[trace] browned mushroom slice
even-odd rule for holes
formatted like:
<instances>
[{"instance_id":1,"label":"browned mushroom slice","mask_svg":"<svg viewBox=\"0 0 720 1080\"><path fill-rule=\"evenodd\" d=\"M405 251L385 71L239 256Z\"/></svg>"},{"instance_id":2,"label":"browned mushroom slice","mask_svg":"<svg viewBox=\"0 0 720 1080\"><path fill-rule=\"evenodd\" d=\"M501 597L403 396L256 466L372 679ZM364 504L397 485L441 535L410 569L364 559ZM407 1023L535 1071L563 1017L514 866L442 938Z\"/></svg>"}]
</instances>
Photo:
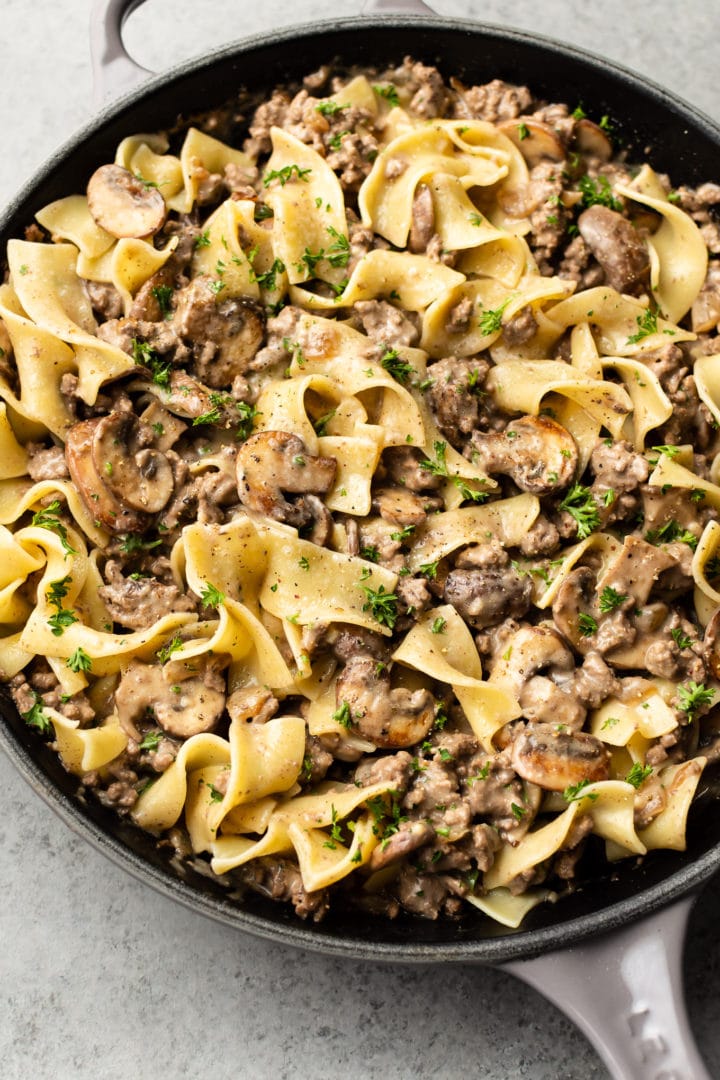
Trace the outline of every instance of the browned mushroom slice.
<instances>
[{"instance_id":1,"label":"browned mushroom slice","mask_svg":"<svg viewBox=\"0 0 720 1080\"><path fill-rule=\"evenodd\" d=\"M581 235L604 271L607 284L621 293L635 291L640 287L645 287L649 280L650 261L648 248L631 223L619 213L601 205L594 205L585 210L578 218L578 227Z\"/></svg>"},{"instance_id":2,"label":"browned mushroom slice","mask_svg":"<svg viewBox=\"0 0 720 1080\"><path fill-rule=\"evenodd\" d=\"M692 330L696 333L706 333L715 328L720 322L720 265L716 262L711 262L708 267L706 279L702 289L693 304L691 310Z\"/></svg>"},{"instance_id":3,"label":"browned mushroom slice","mask_svg":"<svg viewBox=\"0 0 720 1080\"><path fill-rule=\"evenodd\" d=\"M513 742L511 756L512 767L518 775L546 790L561 791L586 781L593 782L608 780L610 756L602 741L591 735L581 732L569 733L557 730L557 726L546 724L530 724Z\"/></svg>"},{"instance_id":4,"label":"browned mushroom slice","mask_svg":"<svg viewBox=\"0 0 720 1080\"><path fill-rule=\"evenodd\" d=\"M670 552L637 537L627 536L622 548L597 583L597 590L600 594L607 588L611 588L618 594L631 596L637 607L646 603L653 587L662 573L676 565L676 561Z\"/></svg>"},{"instance_id":5,"label":"browned mushroom slice","mask_svg":"<svg viewBox=\"0 0 720 1080\"><path fill-rule=\"evenodd\" d=\"M372 505L374 510L385 520L394 525L405 527L421 525L426 517L426 506L428 502L428 496L422 497L406 489L398 487L377 489L373 494Z\"/></svg>"},{"instance_id":6,"label":"browned mushroom slice","mask_svg":"<svg viewBox=\"0 0 720 1080\"><path fill-rule=\"evenodd\" d=\"M397 749L411 746L425 738L433 725L435 714L434 698L427 689L412 690L402 687L391 689L389 671L369 656L356 655L350 658L338 677L336 685L336 697L338 710L345 713L343 720L349 728L379 747Z\"/></svg>"},{"instance_id":7,"label":"browned mushroom slice","mask_svg":"<svg viewBox=\"0 0 720 1080\"><path fill-rule=\"evenodd\" d=\"M159 190L133 175L126 169L113 163L102 166L93 173L87 185L88 207L93 218L98 225L117 238L138 238L152 235L159 231L165 220L167 212L165 201Z\"/></svg>"},{"instance_id":8,"label":"browned mushroom slice","mask_svg":"<svg viewBox=\"0 0 720 1080\"><path fill-rule=\"evenodd\" d=\"M138 438L139 421L132 413L116 411L95 421L95 429L92 442L92 454L95 468L112 494L124 504L135 510L151 514L159 512L168 502L174 488L174 478L171 466L166 456L157 450L139 445Z\"/></svg>"},{"instance_id":9,"label":"browned mushroom slice","mask_svg":"<svg viewBox=\"0 0 720 1080\"><path fill-rule=\"evenodd\" d=\"M205 663L196 658L193 662L193 671L198 672L189 676L187 665L172 664L149 664L133 659L121 678L115 694L115 699L120 725L132 734L137 720L151 707L159 726L170 735L185 739L214 728L223 712L225 705L224 681L217 670L217 664Z\"/></svg>"},{"instance_id":10,"label":"browned mushroom slice","mask_svg":"<svg viewBox=\"0 0 720 1080\"><path fill-rule=\"evenodd\" d=\"M216 389L230 385L237 375L245 372L262 344L265 334L265 314L258 304L247 298L230 298L219 303L210 278L204 275L196 278L176 294L176 305L173 324L179 336L205 347L206 359L200 358L197 362L197 374L208 385Z\"/></svg>"},{"instance_id":11,"label":"browned mushroom slice","mask_svg":"<svg viewBox=\"0 0 720 1080\"><path fill-rule=\"evenodd\" d=\"M412 206L412 221L408 243L409 250L414 253L424 253L435 231L435 219L432 192L426 184L420 184L415 193Z\"/></svg>"},{"instance_id":12,"label":"browned mushroom slice","mask_svg":"<svg viewBox=\"0 0 720 1080\"><path fill-rule=\"evenodd\" d=\"M274 431L264 431L253 435L241 445L237 457L237 471L239 495L242 503L251 511L297 526L305 524L310 515L304 507L292 504L284 498L283 493L300 494L326 494L334 484L338 464L334 458L309 455L300 437L290 433Z\"/></svg>"},{"instance_id":13,"label":"browned mushroom slice","mask_svg":"<svg viewBox=\"0 0 720 1080\"><path fill-rule=\"evenodd\" d=\"M206 386L196 379L180 370L175 370L170 373L168 390L162 397L163 403L169 411L176 415L191 419L197 419L217 411L218 407L216 403L217 399Z\"/></svg>"},{"instance_id":14,"label":"browned mushroom slice","mask_svg":"<svg viewBox=\"0 0 720 1080\"><path fill-rule=\"evenodd\" d=\"M474 432L472 438L473 460L490 475L499 473L510 477L521 490L540 495L560 490L571 483L577 466L578 456L575 441L564 427L545 416L526 416L510 423L504 432Z\"/></svg>"},{"instance_id":15,"label":"browned mushroom slice","mask_svg":"<svg viewBox=\"0 0 720 1080\"><path fill-rule=\"evenodd\" d=\"M101 526L115 533L136 533L146 531L151 519L147 513L142 513L126 505L111 492L95 464L92 449L97 420L85 420L74 425L68 431L65 449L66 458L70 474L90 514Z\"/></svg>"},{"instance_id":16,"label":"browned mushroom slice","mask_svg":"<svg viewBox=\"0 0 720 1080\"><path fill-rule=\"evenodd\" d=\"M521 152L529 167L532 168L543 161L561 162L566 158L566 152L562 142L555 131L545 122L528 117L520 117L516 120L507 120L498 124L497 129L509 138Z\"/></svg>"},{"instance_id":17,"label":"browned mushroom slice","mask_svg":"<svg viewBox=\"0 0 720 1080\"><path fill-rule=\"evenodd\" d=\"M577 147L581 153L598 158L603 161L609 161L613 154L613 145L606 133L599 125L587 118L582 118L575 125L574 134Z\"/></svg>"},{"instance_id":18,"label":"browned mushroom slice","mask_svg":"<svg viewBox=\"0 0 720 1080\"><path fill-rule=\"evenodd\" d=\"M133 319L156 322L164 318L169 308L169 302L177 272L177 267L170 260L146 281L136 293L128 312L128 318ZM166 293L169 299L161 303L161 299Z\"/></svg>"}]
</instances>

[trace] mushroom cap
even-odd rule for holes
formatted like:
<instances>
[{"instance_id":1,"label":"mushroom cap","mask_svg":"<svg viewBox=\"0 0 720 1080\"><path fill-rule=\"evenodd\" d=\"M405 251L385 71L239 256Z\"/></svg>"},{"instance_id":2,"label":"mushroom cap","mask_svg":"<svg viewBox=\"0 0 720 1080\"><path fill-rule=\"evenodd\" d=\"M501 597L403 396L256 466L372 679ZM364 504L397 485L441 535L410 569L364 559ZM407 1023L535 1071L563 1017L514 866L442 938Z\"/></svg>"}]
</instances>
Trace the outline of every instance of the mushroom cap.
<instances>
[{"instance_id":1,"label":"mushroom cap","mask_svg":"<svg viewBox=\"0 0 720 1080\"><path fill-rule=\"evenodd\" d=\"M140 238L156 234L164 223L167 213L166 203L159 190L135 176L123 167L115 164L108 164L100 167L92 175L87 186L88 207L91 215L98 225L117 238Z\"/></svg>"},{"instance_id":2,"label":"mushroom cap","mask_svg":"<svg viewBox=\"0 0 720 1080\"><path fill-rule=\"evenodd\" d=\"M139 421L132 413L115 411L99 419L96 423L92 441L92 454L95 468L113 495L132 509L152 514L159 512L168 503L174 488L174 478L172 468L166 456L157 450L137 445Z\"/></svg>"},{"instance_id":3,"label":"mushroom cap","mask_svg":"<svg viewBox=\"0 0 720 1080\"><path fill-rule=\"evenodd\" d=\"M111 491L105 482L105 477L98 471L92 450L94 435L99 420L93 419L79 422L68 430L65 447L65 455L71 477L90 514L103 527L114 533L139 533L145 531L150 523L149 515L126 505Z\"/></svg>"},{"instance_id":4,"label":"mushroom cap","mask_svg":"<svg viewBox=\"0 0 720 1080\"><path fill-rule=\"evenodd\" d=\"M313 512L289 503L283 496L283 492L298 494L325 494L333 486L337 469L336 458L309 455L303 442L297 435L278 431L262 431L250 436L240 447L237 457L237 476L240 501L249 509L266 516L298 526L305 524Z\"/></svg>"},{"instance_id":5,"label":"mushroom cap","mask_svg":"<svg viewBox=\"0 0 720 1080\"><path fill-rule=\"evenodd\" d=\"M553 128L543 121L528 117L521 116L516 119L504 121L496 125L498 130L508 137L520 151L529 167L532 168L545 160L561 163L567 155L562 142Z\"/></svg>"},{"instance_id":6,"label":"mushroom cap","mask_svg":"<svg viewBox=\"0 0 720 1080\"><path fill-rule=\"evenodd\" d=\"M516 738L512 744L511 759L512 767L518 775L546 790L561 791L585 781L594 782L608 779L610 755L602 741L589 733L557 731L557 725L543 724L530 724Z\"/></svg>"},{"instance_id":7,"label":"mushroom cap","mask_svg":"<svg viewBox=\"0 0 720 1080\"><path fill-rule=\"evenodd\" d=\"M578 462L578 450L572 435L560 424L548 417L527 415L509 423L504 432L473 432L472 445L478 465L491 475L497 473L509 476L521 490L538 495L551 493L566 487L572 482Z\"/></svg>"}]
</instances>

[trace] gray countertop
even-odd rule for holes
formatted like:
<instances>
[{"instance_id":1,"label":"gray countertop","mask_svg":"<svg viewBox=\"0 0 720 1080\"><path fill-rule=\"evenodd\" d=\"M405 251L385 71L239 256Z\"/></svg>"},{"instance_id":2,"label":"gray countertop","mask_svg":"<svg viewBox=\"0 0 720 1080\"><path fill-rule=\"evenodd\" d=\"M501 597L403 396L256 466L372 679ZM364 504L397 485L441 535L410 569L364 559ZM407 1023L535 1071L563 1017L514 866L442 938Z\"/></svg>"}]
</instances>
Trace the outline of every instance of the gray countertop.
<instances>
[{"instance_id":1,"label":"gray countertop","mask_svg":"<svg viewBox=\"0 0 720 1080\"><path fill-rule=\"evenodd\" d=\"M106 861L53 816L0 755L0 1061L3 1080L115 1080L121 1078L326 1078L531 1078L535 1080L598 1080L609 1075L587 1042L553 1006L503 972L467 966L407 969L329 959L241 935L172 904ZM720 116L716 47L720 25L718 6L703 0L604 1L597 5L537 0L436 0L439 13L536 31L588 48L644 73L713 115ZM88 49L89 0L0 0L0 132L0 199L7 200L53 149L91 115L91 79ZM126 34L138 59L157 70L221 42L292 22L297 11L304 21L360 12L361 3L265 1L257 5L197 0L153 1L134 16ZM720 1075L718 907L720 880L704 892L692 916L686 960L686 983L692 1023L711 1073Z\"/></svg>"}]
</instances>

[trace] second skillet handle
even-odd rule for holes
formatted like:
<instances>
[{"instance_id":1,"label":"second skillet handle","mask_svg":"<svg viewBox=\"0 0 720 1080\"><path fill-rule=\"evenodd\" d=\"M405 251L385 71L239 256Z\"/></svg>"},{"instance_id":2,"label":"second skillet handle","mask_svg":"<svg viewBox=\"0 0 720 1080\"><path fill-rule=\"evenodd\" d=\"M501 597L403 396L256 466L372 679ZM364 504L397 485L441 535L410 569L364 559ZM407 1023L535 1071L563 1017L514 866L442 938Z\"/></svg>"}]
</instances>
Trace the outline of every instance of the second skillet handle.
<instances>
[{"instance_id":1,"label":"second skillet handle","mask_svg":"<svg viewBox=\"0 0 720 1080\"><path fill-rule=\"evenodd\" d=\"M694 895L622 929L610 933L597 940L580 943L577 947L502 966L535 988L575 1022L600 1054L615 1080L712 1080L695 1045L684 1004L682 958L687 921L694 899Z\"/></svg>"}]
</instances>

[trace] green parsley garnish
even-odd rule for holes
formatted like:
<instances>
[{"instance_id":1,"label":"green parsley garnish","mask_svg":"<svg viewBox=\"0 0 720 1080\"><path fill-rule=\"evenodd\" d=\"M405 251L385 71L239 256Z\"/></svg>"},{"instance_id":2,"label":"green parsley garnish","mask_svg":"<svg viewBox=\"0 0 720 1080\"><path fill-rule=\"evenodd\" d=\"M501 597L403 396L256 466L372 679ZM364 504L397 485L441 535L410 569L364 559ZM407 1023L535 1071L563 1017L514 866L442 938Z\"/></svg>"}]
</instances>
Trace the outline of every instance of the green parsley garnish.
<instances>
[{"instance_id":1,"label":"green parsley garnish","mask_svg":"<svg viewBox=\"0 0 720 1080\"><path fill-rule=\"evenodd\" d=\"M366 585L361 586L367 597L367 601L363 606L363 611L370 610L373 616L379 624L387 626L392 630L397 620L397 607L398 599L397 595L386 591L382 583L377 591Z\"/></svg>"},{"instance_id":2,"label":"green parsley garnish","mask_svg":"<svg viewBox=\"0 0 720 1080\"><path fill-rule=\"evenodd\" d=\"M350 256L350 247L348 237L340 233L333 226L328 226L327 230L334 242L328 248L327 261L334 267L343 267L347 266Z\"/></svg>"},{"instance_id":3,"label":"green parsley garnish","mask_svg":"<svg viewBox=\"0 0 720 1080\"><path fill-rule=\"evenodd\" d=\"M602 613L608 613L614 610L623 604L629 598L627 594L621 594L610 586L606 586L602 591L599 600L599 608Z\"/></svg>"},{"instance_id":4,"label":"green parsley garnish","mask_svg":"<svg viewBox=\"0 0 720 1080\"><path fill-rule=\"evenodd\" d=\"M36 729L43 734L48 734L52 733L52 722L49 716L45 713L43 704L41 698L35 692L35 702L29 710L20 714L27 725Z\"/></svg>"},{"instance_id":5,"label":"green parsley garnish","mask_svg":"<svg viewBox=\"0 0 720 1080\"><path fill-rule=\"evenodd\" d=\"M437 616L434 620L430 626L430 632L434 634L439 634L444 632L446 625L446 620L442 617Z\"/></svg>"},{"instance_id":6,"label":"green parsley garnish","mask_svg":"<svg viewBox=\"0 0 720 1080\"><path fill-rule=\"evenodd\" d=\"M480 330L483 335L490 335L499 332L502 326L502 318L504 310L509 302L508 297L499 308L483 310L480 317L479 326Z\"/></svg>"},{"instance_id":7,"label":"green parsley garnish","mask_svg":"<svg viewBox=\"0 0 720 1080\"><path fill-rule=\"evenodd\" d=\"M688 723L695 719L695 715L700 709L710 705L715 695L715 689L707 688L703 685L690 681L686 684L677 687L678 709L686 714Z\"/></svg>"},{"instance_id":8,"label":"green parsley garnish","mask_svg":"<svg viewBox=\"0 0 720 1080\"><path fill-rule=\"evenodd\" d=\"M652 766L647 765L645 766L641 765L640 762L635 762L629 772L625 777L625 781L630 784L637 790L641 785L650 775L653 771Z\"/></svg>"},{"instance_id":9,"label":"green parsley garnish","mask_svg":"<svg viewBox=\"0 0 720 1080\"><path fill-rule=\"evenodd\" d=\"M340 112L345 110L350 107L347 105L341 105L331 101L325 101L315 106L316 110L326 117L337 115Z\"/></svg>"},{"instance_id":10,"label":"green parsley garnish","mask_svg":"<svg viewBox=\"0 0 720 1080\"><path fill-rule=\"evenodd\" d=\"M171 286L159 285L151 288L151 293L157 301L163 318L167 318L172 315L171 305L171 301L174 291Z\"/></svg>"},{"instance_id":11,"label":"green parsley garnish","mask_svg":"<svg viewBox=\"0 0 720 1080\"><path fill-rule=\"evenodd\" d=\"M224 593L211 584L206 583L200 596L201 601L204 607L212 607L217 608L223 604L226 598Z\"/></svg>"},{"instance_id":12,"label":"green parsley garnish","mask_svg":"<svg viewBox=\"0 0 720 1080\"><path fill-rule=\"evenodd\" d=\"M92 661L88 654L79 646L65 662L67 667L75 673L90 671L92 666Z\"/></svg>"},{"instance_id":13,"label":"green parsley garnish","mask_svg":"<svg viewBox=\"0 0 720 1080\"><path fill-rule=\"evenodd\" d=\"M138 745L139 750L156 751L163 737L163 733L160 731L148 731Z\"/></svg>"},{"instance_id":14,"label":"green parsley garnish","mask_svg":"<svg viewBox=\"0 0 720 1080\"><path fill-rule=\"evenodd\" d=\"M279 170L272 170L265 175L263 182L266 188L274 180L278 180L283 188L294 176L299 180L308 182L308 175L313 171L309 168L304 169L295 164L291 164L285 166Z\"/></svg>"},{"instance_id":15,"label":"green parsley garnish","mask_svg":"<svg viewBox=\"0 0 720 1080\"><path fill-rule=\"evenodd\" d=\"M133 338L131 342L132 352L132 358L136 365L145 367L150 373L151 379L156 385L167 388L170 382L171 363L162 361L156 351L146 342Z\"/></svg>"},{"instance_id":16,"label":"green parsley garnish","mask_svg":"<svg viewBox=\"0 0 720 1080\"><path fill-rule=\"evenodd\" d=\"M600 524L600 518L599 511L589 488L579 484L575 484L571 487L566 496L560 504L560 509L566 510L575 520L577 524L577 535L580 540L587 538Z\"/></svg>"},{"instance_id":17,"label":"green parsley garnish","mask_svg":"<svg viewBox=\"0 0 720 1080\"><path fill-rule=\"evenodd\" d=\"M585 613L580 613L578 617L578 625L581 635L587 637L591 636L598 630L598 623L593 617Z\"/></svg>"},{"instance_id":18,"label":"green parsley garnish","mask_svg":"<svg viewBox=\"0 0 720 1080\"><path fill-rule=\"evenodd\" d=\"M64 524L58 519L57 515L61 508L61 504L59 500L53 500L47 507L33 514L32 519L32 525L44 528L55 533L60 538L62 547L66 554L76 554L76 550L69 545L67 538L67 530Z\"/></svg>"},{"instance_id":19,"label":"green parsley garnish","mask_svg":"<svg viewBox=\"0 0 720 1080\"><path fill-rule=\"evenodd\" d=\"M659 545L664 543L681 542L687 543L694 551L697 546L699 540L693 533L688 530L682 528L675 519L671 519L658 529L646 531L645 539L652 544Z\"/></svg>"},{"instance_id":20,"label":"green parsley garnish","mask_svg":"<svg viewBox=\"0 0 720 1080\"><path fill-rule=\"evenodd\" d=\"M636 333L628 337L627 344L634 344L640 341L646 337L658 332L658 327L657 323L658 317L657 312L649 308L635 318L639 329Z\"/></svg>"},{"instance_id":21,"label":"green parsley garnish","mask_svg":"<svg viewBox=\"0 0 720 1080\"><path fill-rule=\"evenodd\" d=\"M332 715L332 719L345 728L350 728L352 724L351 714L349 704L344 700L339 707Z\"/></svg>"},{"instance_id":22,"label":"green parsley garnish","mask_svg":"<svg viewBox=\"0 0 720 1080\"><path fill-rule=\"evenodd\" d=\"M587 174L578 179L578 186L582 194L582 203L585 208L595 205L602 205L616 211L622 211L622 203L613 196L609 180L606 176L598 176L595 181Z\"/></svg>"},{"instance_id":23,"label":"green parsley garnish","mask_svg":"<svg viewBox=\"0 0 720 1080\"><path fill-rule=\"evenodd\" d=\"M146 550L150 550L162 544L162 539L160 538L153 540L143 540L141 537L134 534L124 534L121 539L119 544L119 548L122 553L131 554Z\"/></svg>"},{"instance_id":24,"label":"green parsley garnish","mask_svg":"<svg viewBox=\"0 0 720 1080\"><path fill-rule=\"evenodd\" d=\"M392 348L386 348L380 360L381 366L397 381L403 385L407 383L408 379L416 374L416 370L411 364L400 357L396 349Z\"/></svg>"},{"instance_id":25,"label":"green parsley garnish","mask_svg":"<svg viewBox=\"0 0 720 1080\"><path fill-rule=\"evenodd\" d=\"M563 798L568 802L576 801L586 796L594 802L598 797L598 793L594 792L585 794L585 790L591 782L586 778L574 785L570 785L563 790Z\"/></svg>"},{"instance_id":26,"label":"green parsley garnish","mask_svg":"<svg viewBox=\"0 0 720 1080\"><path fill-rule=\"evenodd\" d=\"M680 650L692 648L691 647L693 643L691 638L684 634L682 629L680 627L671 630L671 636Z\"/></svg>"},{"instance_id":27,"label":"green parsley garnish","mask_svg":"<svg viewBox=\"0 0 720 1080\"><path fill-rule=\"evenodd\" d=\"M374 91L381 97L386 100L393 107L399 107L400 101L396 87L391 84L385 86L377 85L373 86Z\"/></svg>"},{"instance_id":28,"label":"green parsley garnish","mask_svg":"<svg viewBox=\"0 0 720 1080\"><path fill-rule=\"evenodd\" d=\"M155 653L160 662L164 664L169 660L173 653L182 648L183 642L181 638L176 635Z\"/></svg>"},{"instance_id":29,"label":"green parsley garnish","mask_svg":"<svg viewBox=\"0 0 720 1080\"><path fill-rule=\"evenodd\" d=\"M525 123L520 123L518 126L518 136L521 141L527 139L530 135L530 131L528 127Z\"/></svg>"}]
</instances>

